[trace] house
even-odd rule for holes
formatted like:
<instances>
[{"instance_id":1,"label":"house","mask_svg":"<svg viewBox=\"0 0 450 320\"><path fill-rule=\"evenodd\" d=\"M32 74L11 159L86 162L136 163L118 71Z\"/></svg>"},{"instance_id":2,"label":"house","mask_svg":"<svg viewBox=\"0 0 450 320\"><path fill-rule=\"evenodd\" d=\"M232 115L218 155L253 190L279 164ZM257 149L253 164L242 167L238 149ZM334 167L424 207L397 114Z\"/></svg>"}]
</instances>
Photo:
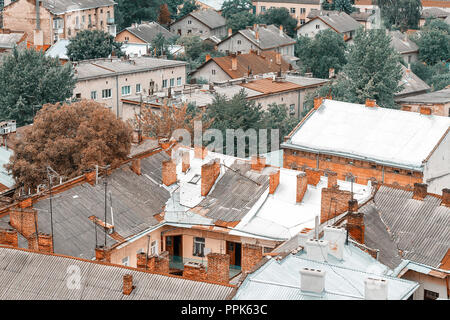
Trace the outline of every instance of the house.
<instances>
[{"instance_id":1,"label":"house","mask_svg":"<svg viewBox=\"0 0 450 320\"><path fill-rule=\"evenodd\" d=\"M442 196L428 192L426 184L415 184L413 188L405 188L388 185L381 185L376 188L373 198L361 206L358 211L362 216L364 228L362 242L366 246L379 251L379 261L395 270L396 276L401 278L418 282L421 286L414 294L414 300L446 299L450 298L448 283L450 276L450 240L449 236L450 216L450 189L442 189Z\"/></svg>"},{"instance_id":2,"label":"house","mask_svg":"<svg viewBox=\"0 0 450 320\"><path fill-rule=\"evenodd\" d=\"M433 92L420 94L398 99L397 102L402 106L402 110L407 111L419 112L422 107L430 108L433 115L445 116L450 117L450 88L448 87L441 90Z\"/></svg>"},{"instance_id":3,"label":"house","mask_svg":"<svg viewBox=\"0 0 450 320\"><path fill-rule=\"evenodd\" d=\"M247 27L246 29L240 30L233 34L229 28L228 32L228 36L217 45L217 50L226 53L248 53L252 50L260 51L261 52L274 51L284 56L294 56L294 49L296 41L283 32L283 28L281 25L278 29L275 25L256 24L252 27Z\"/></svg>"},{"instance_id":4,"label":"house","mask_svg":"<svg viewBox=\"0 0 450 320\"><path fill-rule=\"evenodd\" d=\"M431 88L430 86L421 79L414 73L412 72L410 68L406 68L405 66L401 65L402 69L402 78L399 84L403 86L401 91L394 94L394 99L396 102L401 99L411 96L427 93Z\"/></svg>"},{"instance_id":5,"label":"house","mask_svg":"<svg viewBox=\"0 0 450 320\"><path fill-rule=\"evenodd\" d=\"M447 10L436 7L433 7L429 8L425 8L422 10L419 22L419 26L421 27L425 24L428 19L436 19L445 20L449 15L450 17L450 11L447 7Z\"/></svg>"},{"instance_id":6,"label":"house","mask_svg":"<svg viewBox=\"0 0 450 320\"><path fill-rule=\"evenodd\" d=\"M290 70L291 68L290 64L285 61L280 53L277 53L273 51L259 52L255 50L252 50L248 53L231 54L221 57L211 57L207 55L204 63L191 73L191 77L197 79L203 79L209 82L220 82L245 77L251 75L258 75L281 71L286 72Z\"/></svg>"},{"instance_id":7,"label":"house","mask_svg":"<svg viewBox=\"0 0 450 320\"><path fill-rule=\"evenodd\" d=\"M3 9L3 26L8 29L25 31L27 35L27 42L38 48L42 48L46 49L60 39L68 39L76 35L79 30L102 30L115 36L116 30L116 26L114 23L114 8L115 2L112 0L99 0L95 1L89 0L45 0L41 1L25 0L18 0L8 3ZM36 3L39 3L39 10L36 10Z\"/></svg>"},{"instance_id":8,"label":"house","mask_svg":"<svg viewBox=\"0 0 450 320\"><path fill-rule=\"evenodd\" d=\"M344 12L335 12L325 11L317 15L305 24L298 27L297 31L297 35L300 36L314 37L319 31L330 29L335 31L343 36L345 41L348 41L352 39L357 29L362 27L360 23L350 16Z\"/></svg>"},{"instance_id":9,"label":"house","mask_svg":"<svg viewBox=\"0 0 450 320\"><path fill-rule=\"evenodd\" d=\"M448 11L450 9L450 5L448 1L446 0L422 0L422 6L424 9L431 8L438 8L443 9Z\"/></svg>"},{"instance_id":10,"label":"house","mask_svg":"<svg viewBox=\"0 0 450 320\"><path fill-rule=\"evenodd\" d=\"M233 300L376 300L407 300L415 293L419 286L417 282L398 278L392 275L392 271L352 242L346 240L346 229L327 226L323 228L323 237L319 239L309 232L300 234L278 247L239 282L233 293Z\"/></svg>"},{"instance_id":11,"label":"house","mask_svg":"<svg viewBox=\"0 0 450 320\"><path fill-rule=\"evenodd\" d=\"M14 47L23 48L27 47L26 46L26 35L24 32L20 31L14 31L7 29L0 29L0 56L4 54L5 53L11 52Z\"/></svg>"},{"instance_id":12,"label":"house","mask_svg":"<svg viewBox=\"0 0 450 320\"><path fill-rule=\"evenodd\" d=\"M395 31L390 31L389 33L391 37L391 45L401 56L407 65L408 64L418 61L418 53L419 49L416 43L409 39L408 35L406 33L402 33L397 30Z\"/></svg>"},{"instance_id":13,"label":"house","mask_svg":"<svg viewBox=\"0 0 450 320\"><path fill-rule=\"evenodd\" d=\"M153 58L143 56L126 59L111 58L81 61L73 63L77 82L73 94L75 99L91 99L103 103L108 107L119 117L123 117L122 102L121 104L120 99L130 95L166 91L170 88L181 88L184 84L186 80L186 62Z\"/></svg>"},{"instance_id":14,"label":"house","mask_svg":"<svg viewBox=\"0 0 450 320\"><path fill-rule=\"evenodd\" d=\"M218 284L211 281L195 281L176 276L163 275L145 270L116 265L84 259L75 258L63 255L36 252L4 246L0 246L1 265L0 278L0 295L3 300L138 300L225 300L235 287L231 285Z\"/></svg>"},{"instance_id":15,"label":"house","mask_svg":"<svg viewBox=\"0 0 450 320\"><path fill-rule=\"evenodd\" d=\"M140 56L144 54L148 54L151 49L151 45L153 40L160 34L167 40L168 40L174 37L174 35L166 29L156 22L144 22L140 24L135 23L131 26L119 32L116 36L115 41L123 43L122 49L127 55L132 56L136 55Z\"/></svg>"},{"instance_id":16,"label":"house","mask_svg":"<svg viewBox=\"0 0 450 320\"><path fill-rule=\"evenodd\" d=\"M214 10L207 9L206 11L201 9L190 13L178 20L172 23L169 27L170 31L175 35L183 36L187 35L194 36L198 36L202 38L206 38L210 36L216 36L221 38L226 36L226 20L219 13Z\"/></svg>"},{"instance_id":17,"label":"house","mask_svg":"<svg viewBox=\"0 0 450 320\"><path fill-rule=\"evenodd\" d=\"M450 118L430 114L432 109L423 107L420 113L377 107L375 100L367 100L365 105L316 98L313 108L289 135L285 139L281 146L284 151L284 168L307 166L319 169L329 169L337 172L339 179L352 180L363 184L372 179L382 183L411 186L415 183L428 183L432 193L440 193L442 189L450 184L450 146Z\"/></svg>"},{"instance_id":18,"label":"house","mask_svg":"<svg viewBox=\"0 0 450 320\"><path fill-rule=\"evenodd\" d=\"M290 11L291 16L297 20L299 26L309 21L307 17L311 10L319 10L321 7L321 0L284 0L280 1L266 0L253 0L253 13L259 15L264 13L271 8L285 8Z\"/></svg>"},{"instance_id":19,"label":"house","mask_svg":"<svg viewBox=\"0 0 450 320\"><path fill-rule=\"evenodd\" d=\"M70 42L71 41L64 39L60 39L62 40L59 40L55 43L49 48L47 50L45 53L45 56L55 58L59 60L61 64L65 64L66 63L70 60L67 54L67 46Z\"/></svg>"},{"instance_id":20,"label":"house","mask_svg":"<svg viewBox=\"0 0 450 320\"><path fill-rule=\"evenodd\" d=\"M379 28L380 20L377 16L378 13L379 15L379 11L371 10L366 11L355 11L349 14L351 17L357 21L363 26L364 30ZM308 15L308 19L310 20L320 15L325 15L329 14L338 13L338 11L322 10L317 10L315 9L310 11Z\"/></svg>"},{"instance_id":21,"label":"house","mask_svg":"<svg viewBox=\"0 0 450 320\"><path fill-rule=\"evenodd\" d=\"M211 9L216 11L221 14L222 6L225 0L195 0L195 4L199 6L202 9ZM178 6L179 11L183 6L183 4L182 4Z\"/></svg>"}]
</instances>

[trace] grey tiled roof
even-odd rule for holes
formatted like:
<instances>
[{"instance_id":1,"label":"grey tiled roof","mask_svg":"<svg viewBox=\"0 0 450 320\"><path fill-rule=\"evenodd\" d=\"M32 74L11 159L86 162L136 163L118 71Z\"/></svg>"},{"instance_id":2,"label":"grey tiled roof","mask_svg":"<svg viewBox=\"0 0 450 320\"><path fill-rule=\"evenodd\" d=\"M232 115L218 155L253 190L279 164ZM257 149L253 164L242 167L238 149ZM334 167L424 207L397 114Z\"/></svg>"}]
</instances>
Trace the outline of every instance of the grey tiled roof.
<instances>
[{"instance_id":1,"label":"grey tiled roof","mask_svg":"<svg viewBox=\"0 0 450 320\"><path fill-rule=\"evenodd\" d=\"M350 16L344 12L337 13L330 13L317 16L317 18L323 20L327 24L336 30L340 33L346 33L344 32L354 31L361 27L362 27L360 23Z\"/></svg>"},{"instance_id":2,"label":"grey tiled roof","mask_svg":"<svg viewBox=\"0 0 450 320\"><path fill-rule=\"evenodd\" d=\"M417 104L425 103L423 104L430 103L446 103L450 102L450 88L446 88L438 91L422 94L408 97L404 98L398 99L398 103L399 102L419 103Z\"/></svg>"},{"instance_id":3,"label":"grey tiled roof","mask_svg":"<svg viewBox=\"0 0 450 320\"><path fill-rule=\"evenodd\" d=\"M58 256L20 250L10 248L0 247L0 300L108 300L223 300L231 293L233 287L184 279L180 277L167 276L140 271L133 269ZM126 273L132 275L134 288L130 295L122 294L123 284L123 277ZM80 286L78 290L67 286L73 278L72 271L80 271Z\"/></svg>"},{"instance_id":4,"label":"grey tiled roof","mask_svg":"<svg viewBox=\"0 0 450 320\"><path fill-rule=\"evenodd\" d=\"M198 10L190 13L191 16L197 19L206 25L211 29L215 29L217 28L224 27L226 24L226 19L222 16L216 11L214 10L209 9L207 10Z\"/></svg>"},{"instance_id":5,"label":"grey tiled roof","mask_svg":"<svg viewBox=\"0 0 450 320\"><path fill-rule=\"evenodd\" d=\"M389 187L382 185L375 195L373 200L361 207L360 211L364 213L365 233L365 244L369 247L380 250L380 261L392 268L398 265L400 257L399 250L403 252L401 258L424 264L438 269L441 262L450 247L450 208L440 205L442 199L429 195L422 201L412 199L413 192Z\"/></svg>"},{"instance_id":6,"label":"grey tiled roof","mask_svg":"<svg viewBox=\"0 0 450 320\"><path fill-rule=\"evenodd\" d=\"M434 8L427 8L422 10L421 17L422 19L431 18L445 18L448 16L450 16L450 13L440 8L432 7Z\"/></svg>"},{"instance_id":7,"label":"grey tiled roof","mask_svg":"<svg viewBox=\"0 0 450 320\"><path fill-rule=\"evenodd\" d=\"M280 30L274 25L269 25L265 27L261 25L258 28L259 36L259 40L257 40L255 35L255 31L249 28L239 31L242 35L258 46L261 50L265 50L282 46L293 44L295 43L295 40L290 37L284 33L280 34Z\"/></svg>"},{"instance_id":8,"label":"grey tiled roof","mask_svg":"<svg viewBox=\"0 0 450 320\"><path fill-rule=\"evenodd\" d=\"M161 33L164 37L166 39L173 38L171 37L175 36L166 29L157 23L155 22L150 22L146 23L143 23L136 26L132 26L125 29L142 40L148 43L151 43L156 36Z\"/></svg>"},{"instance_id":9,"label":"grey tiled roof","mask_svg":"<svg viewBox=\"0 0 450 320\"><path fill-rule=\"evenodd\" d=\"M410 70L406 70L408 69L402 65L402 78L399 83L403 85L403 89L399 92L395 94L396 97L401 96L420 93L428 91L431 87Z\"/></svg>"},{"instance_id":10,"label":"grey tiled roof","mask_svg":"<svg viewBox=\"0 0 450 320\"><path fill-rule=\"evenodd\" d=\"M400 54L410 52L417 52L418 50L418 46L411 40L410 40L406 34L402 34L401 32L396 30L397 31L391 31L390 34L392 38L391 43L395 50Z\"/></svg>"},{"instance_id":11,"label":"grey tiled roof","mask_svg":"<svg viewBox=\"0 0 450 320\"><path fill-rule=\"evenodd\" d=\"M44 7L54 14L60 14L68 12L81 10L90 9L114 5L116 2L112 0L44 0L43 3Z\"/></svg>"}]
</instances>

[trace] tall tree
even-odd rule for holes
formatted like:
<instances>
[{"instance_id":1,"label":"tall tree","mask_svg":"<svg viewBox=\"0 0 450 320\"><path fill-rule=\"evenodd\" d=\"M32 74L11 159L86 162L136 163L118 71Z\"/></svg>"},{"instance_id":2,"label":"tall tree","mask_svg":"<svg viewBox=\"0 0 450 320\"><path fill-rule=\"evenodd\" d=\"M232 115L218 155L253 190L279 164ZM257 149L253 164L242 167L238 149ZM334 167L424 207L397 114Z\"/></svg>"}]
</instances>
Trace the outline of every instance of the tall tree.
<instances>
[{"instance_id":1,"label":"tall tree","mask_svg":"<svg viewBox=\"0 0 450 320\"><path fill-rule=\"evenodd\" d=\"M71 61L75 61L89 59L104 58L108 57L113 53L119 57L123 55L121 48L122 44L114 41L114 37L111 35L101 30L83 30L78 32L75 37L71 38L69 43L67 46L67 54Z\"/></svg>"},{"instance_id":2,"label":"tall tree","mask_svg":"<svg viewBox=\"0 0 450 320\"><path fill-rule=\"evenodd\" d=\"M71 97L75 84L74 73L70 63L63 66L55 59L44 56L43 52L38 52L32 49L26 50L19 50L15 48L10 55L6 55L0 64L0 118L5 119L17 120L18 126L31 123L35 114L41 107L44 103L53 103L64 100Z\"/></svg>"},{"instance_id":3,"label":"tall tree","mask_svg":"<svg viewBox=\"0 0 450 320\"><path fill-rule=\"evenodd\" d=\"M162 25L167 26L171 21L171 14L169 10L168 6L166 3L161 5L160 10L158 17L158 23Z\"/></svg>"},{"instance_id":4,"label":"tall tree","mask_svg":"<svg viewBox=\"0 0 450 320\"><path fill-rule=\"evenodd\" d=\"M199 5L196 4L195 0L185 0L182 7L179 11L177 18L177 19L181 19L182 18L188 14L200 8Z\"/></svg>"},{"instance_id":5,"label":"tall tree","mask_svg":"<svg viewBox=\"0 0 450 320\"><path fill-rule=\"evenodd\" d=\"M352 13L354 10L354 9L350 0L334 0L334 10L335 10L347 13L348 14Z\"/></svg>"},{"instance_id":6,"label":"tall tree","mask_svg":"<svg viewBox=\"0 0 450 320\"><path fill-rule=\"evenodd\" d=\"M252 1L250 0L225 0L222 5L222 16L228 19L233 15L239 13L246 13L246 12L250 13L250 9L252 8Z\"/></svg>"},{"instance_id":7,"label":"tall tree","mask_svg":"<svg viewBox=\"0 0 450 320\"><path fill-rule=\"evenodd\" d=\"M406 31L408 29L417 29L418 27L422 9L422 5L421 0L376 0L381 10L381 15L385 25L389 29L396 28L402 31Z\"/></svg>"},{"instance_id":8,"label":"tall tree","mask_svg":"<svg viewBox=\"0 0 450 320\"><path fill-rule=\"evenodd\" d=\"M419 47L419 59L424 62L431 65L435 64L441 61L447 61L450 57L450 34L447 32L440 29L434 28L430 28L420 33L420 34L416 41Z\"/></svg>"},{"instance_id":9,"label":"tall tree","mask_svg":"<svg viewBox=\"0 0 450 320\"><path fill-rule=\"evenodd\" d=\"M295 30L297 26L297 20L290 15L288 9L284 8L272 8L268 10L263 14L259 15L256 22L269 25L272 24L278 26L282 25L286 34L292 37L296 37L296 32Z\"/></svg>"},{"instance_id":10,"label":"tall tree","mask_svg":"<svg viewBox=\"0 0 450 320\"><path fill-rule=\"evenodd\" d=\"M160 0L116 0L117 4L115 7L115 17L117 26L120 31L128 27L133 23L140 23L143 21L156 21L159 13L159 7L166 1Z\"/></svg>"},{"instance_id":11,"label":"tall tree","mask_svg":"<svg viewBox=\"0 0 450 320\"><path fill-rule=\"evenodd\" d=\"M91 169L96 165L104 165L109 164L115 166L128 157L131 145L131 127L119 119L101 104L93 101L84 100L71 105L63 104L53 104L45 105L38 113L32 126L26 129L18 143L10 162L6 167L15 179L17 186L34 189L40 184L45 182L46 176L46 167L50 166L60 175L70 179L82 174L84 170Z\"/></svg>"},{"instance_id":12,"label":"tall tree","mask_svg":"<svg viewBox=\"0 0 450 320\"><path fill-rule=\"evenodd\" d=\"M300 60L303 71L312 72L315 77L322 78L328 78L330 68L334 68L336 73L339 72L346 63L345 53L346 45L341 35L331 30L323 30L316 34L313 39L304 36L300 36L297 41L296 48L296 55Z\"/></svg>"},{"instance_id":13,"label":"tall tree","mask_svg":"<svg viewBox=\"0 0 450 320\"><path fill-rule=\"evenodd\" d=\"M230 15L227 19L227 28L231 28L233 32L236 32L240 30L244 29L248 26L252 26L256 21L256 16L251 13L246 11L242 11L242 12L235 13Z\"/></svg>"},{"instance_id":14,"label":"tall tree","mask_svg":"<svg viewBox=\"0 0 450 320\"><path fill-rule=\"evenodd\" d=\"M152 40L151 45L152 49L156 51L154 52L157 56L161 56L162 55L168 51L168 46L169 44L162 33L158 33L154 39Z\"/></svg>"}]
</instances>

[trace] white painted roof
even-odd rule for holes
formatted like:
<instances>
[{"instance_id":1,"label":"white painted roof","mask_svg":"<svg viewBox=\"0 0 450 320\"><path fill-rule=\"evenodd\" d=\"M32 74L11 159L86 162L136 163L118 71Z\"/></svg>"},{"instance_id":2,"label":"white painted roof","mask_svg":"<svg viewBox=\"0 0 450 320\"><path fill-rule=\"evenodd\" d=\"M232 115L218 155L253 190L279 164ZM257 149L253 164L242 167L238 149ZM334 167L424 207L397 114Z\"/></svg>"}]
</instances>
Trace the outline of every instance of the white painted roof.
<instances>
[{"instance_id":1,"label":"white painted roof","mask_svg":"<svg viewBox=\"0 0 450 320\"><path fill-rule=\"evenodd\" d=\"M422 162L428 157L450 126L450 118L432 115L424 115L417 113L377 107L369 108L363 105L325 99L321 107L310 115L287 142L282 144L283 146L334 154L338 154L353 158L361 158L380 163L389 164L395 166L422 170Z\"/></svg>"}]
</instances>

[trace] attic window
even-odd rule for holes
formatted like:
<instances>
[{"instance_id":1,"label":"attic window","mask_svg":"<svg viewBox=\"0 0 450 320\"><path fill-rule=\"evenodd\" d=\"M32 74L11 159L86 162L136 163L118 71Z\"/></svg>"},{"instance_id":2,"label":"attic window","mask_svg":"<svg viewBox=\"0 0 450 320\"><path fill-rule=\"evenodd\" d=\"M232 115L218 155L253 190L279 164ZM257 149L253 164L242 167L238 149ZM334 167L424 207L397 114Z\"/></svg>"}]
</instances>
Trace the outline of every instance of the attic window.
<instances>
[{"instance_id":1,"label":"attic window","mask_svg":"<svg viewBox=\"0 0 450 320\"><path fill-rule=\"evenodd\" d=\"M201 175L195 174L189 182L189 183L193 184L197 184L200 179L201 179Z\"/></svg>"}]
</instances>

